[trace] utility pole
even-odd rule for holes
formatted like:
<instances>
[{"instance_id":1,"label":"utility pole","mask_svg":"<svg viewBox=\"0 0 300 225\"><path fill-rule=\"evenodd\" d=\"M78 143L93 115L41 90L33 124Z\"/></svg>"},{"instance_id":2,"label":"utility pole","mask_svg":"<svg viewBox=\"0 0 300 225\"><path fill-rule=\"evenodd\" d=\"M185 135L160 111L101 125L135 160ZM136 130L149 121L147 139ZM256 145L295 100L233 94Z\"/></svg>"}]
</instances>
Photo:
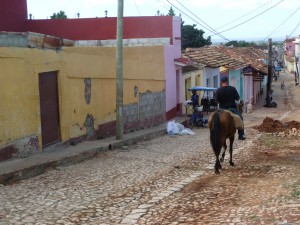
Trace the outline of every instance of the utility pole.
<instances>
[{"instance_id":1,"label":"utility pole","mask_svg":"<svg viewBox=\"0 0 300 225\"><path fill-rule=\"evenodd\" d=\"M123 136L123 7L124 9L123 2L125 0L118 0L118 7L117 28L117 36L116 57L116 76L116 108L117 110L116 115L116 139L118 140L122 140Z\"/></svg>"},{"instance_id":2,"label":"utility pole","mask_svg":"<svg viewBox=\"0 0 300 225\"><path fill-rule=\"evenodd\" d=\"M270 37L268 40L269 44L268 49L268 78L267 82L266 99L266 104L263 106L267 107L271 107L271 100L270 96L271 92L271 86L273 73L272 56L272 40Z\"/></svg>"},{"instance_id":3,"label":"utility pole","mask_svg":"<svg viewBox=\"0 0 300 225\"><path fill-rule=\"evenodd\" d=\"M295 82L296 87L299 83L299 78L300 80L299 73L297 62L299 62L299 56L296 56L295 54L295 68L296 66L295 76L296 84ZM297 77L297 81L296 79Z\"/></svg>"}]
</instances>

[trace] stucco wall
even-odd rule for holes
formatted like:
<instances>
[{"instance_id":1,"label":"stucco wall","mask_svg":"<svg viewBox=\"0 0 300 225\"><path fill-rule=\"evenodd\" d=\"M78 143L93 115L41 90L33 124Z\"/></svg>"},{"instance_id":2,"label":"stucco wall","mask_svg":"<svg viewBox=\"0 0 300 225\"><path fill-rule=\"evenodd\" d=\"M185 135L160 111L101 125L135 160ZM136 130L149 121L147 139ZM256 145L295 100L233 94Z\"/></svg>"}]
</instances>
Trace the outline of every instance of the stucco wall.
<instances>
[{"instance_id":1,"label":"stucco wall","mask_svg":"<svg viewBox=\"0 0 300 225\"><path fill-rule=\"evenodd\" d=\"M106 18L83 18L75 19L53 20L26 20L26 27L28 31L46 34L65 38L73 40L116 40L117 17L108 17ZM160 38L164 37L168 38L172 38L172 16L145 16L143 17L124 17L124 30L123 37L124 39L139 38Z\"/></svg>"},{"instance_id":2,"label":"stucco wall","mask_svg":"<svg viewBox=\"0 0 300 225\"><path fill-rule=\"evenodd\" d=\"M285 51L287 55L293 56L295 53L295 44L292 42L296 40L294 39L289 39L291 40L286 40L285 45Z\"/></svg>"},{"instance_id":3,"label":"stucco wall","mask_svg":"<svg viewBox=\"0 0 300 225\"><path fill-rule=\"evenodd\" d=\"M116 100L116 71L115 48L103 47L75 47L65 48L61 51L23 48L8 48L0 48L1 84L0 94L1 98L0 113L2 125L0 129L0 149L29 137L38 137L38 146L34 149L41 149L41 129L38 78L40 72L58 71L58 87L61 142L87 134L88 131L85 122L88 115L92 115L94 129L98 129L99 125L115 120ZM165 72L163 46L154 46L152 47L130 47L124 48L124 84L123 105L139 103L139 95L145 93L165 93ZM87 102L86 92L86 84L90 83L90 98Z\"/></svg>"},{"instance_id":4,"label":"stucco wall","mask_svg":"<svg viewBox=\"0 0 300 225\"><path fill-rule=\"evenodd\" d=\"M240 96L241 96L240 89L240 75L241 77L240 72L240 70L231 70L233 69L229 70L230 77L229 82L230 85L234 86L237 90Z\"/></svg>"},{"instance_id":5,"label":"stucco wall","mask_svg":"<svg viewBox=\"0 0 300 225\"><path fill-rule=\"evenodd\" d=\"M176 107L177 103L176 94L178 90L175 88L177 87L176 82L177 82L176 77L176 67L174 63L174 59L176 58L174 48L173 46L164 46L165 50L165 56L166 66L165 70L166 78L166 110L169 111ZM179 55L178 58L180 57Z\"/></svg>"},{"instance_id":6,"label":"stucco wall","mask_svg":"<svg viewBox=\"0 0 300 225\"><path fill-rule=\"evenodd\" d=\"M172 39L173 37L172 45L165 45L164 48L165 71L166 77L166 107L167 115L168 119L175 117L177 113L182 111L177 107L181 107L182 85L183 80L181 67L175 65L174 60L181 57L181 18L179 17L173 17L172 26Z\"/></svg>"},{"instance_id":7,"label":"stucco wall","mask_svg":"<svg viewBox=\"0 0 300 225\"><path fill-rule=\"evenodd\" d=\"M194 86L203 86L203 70L196 70L192 71L183 73L183 76L184 80L182 83L182 113L185 114L191 114L192 112L192 111L191 107L186 108L184 105L184 102L191 99L192 92L188 90L190 88ZM196 93L199 95L200 99L202 98L204 93L199 91Z\"/></svg>"},{"instance_id":8,"label":"stucco wall","mask_svg":"<svg viewBox=\"0 0 300 225\"><path fill-rule=\"evenodd\" d=\"M244 76L244 102L245 104L252 103L253 103L254 96L253 91L253 77L251 76Z\"/></svg>"},{"instance_id":9,"label":"stucco wall","mask_svg":"<svg viewBox=\"0 0 300 225\"><path fill-rule=\"evenodd\" d=\"M220 78L220 70L219 66L218 68L213 68L205 67L204 70L204 86L210 87L214 87L215 84L218 88L220 82L217 82L217 86L215 83L214 85L214 77L217 76L219 80ZM210 98L211 96L212 98L212 93L208 93Z\"/></svg>"},{"instance_id":10,"label":"stucco wall","mask_svg":"<svg viewBox=\"0 0 300 225\"><path fill-rule=\"evenodd\" d=\"M0 61L1 73L0 72L1 86L0 92L1 98L0 113L1 117L0 140L0 145L4 145L11 141L37 133L38 122L37 117L39 115L38 94L38 82L36 74L36 68L40 66L41 61L43 61L41 55L46 52L48 64L44 66L44 70L52 70L50 65L54 62L58 62L61 54L54 51L46 51L33 49L13 48L0 48L0 53L1 57ZM55 66L56 69L61 67Z\"/></svg>"},{"instance_id":11,"label":"stucco wall","mask_svg":"<svg viewBox=\"0 0 300 225\"><path fill-rule=\"evenodd\" d=\"M285 64L286 68L289 73L294 73L295 64L293 60L292 62L290 61L285 60Z\"/></svg>"}]
</instances>

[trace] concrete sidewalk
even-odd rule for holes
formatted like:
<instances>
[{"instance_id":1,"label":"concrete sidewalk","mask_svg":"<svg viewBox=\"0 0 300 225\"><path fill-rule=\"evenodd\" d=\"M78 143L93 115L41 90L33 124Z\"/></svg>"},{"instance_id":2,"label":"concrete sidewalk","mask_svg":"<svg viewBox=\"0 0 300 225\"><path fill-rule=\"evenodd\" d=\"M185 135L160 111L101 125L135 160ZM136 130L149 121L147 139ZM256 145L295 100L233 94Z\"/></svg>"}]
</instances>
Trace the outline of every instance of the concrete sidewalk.
<instances>
[{"instance_id":1,"label":"concrete sidewalk","mask_svg":"<svg viewBox=\"0 0 300 225\"><path fill-rule=\"evenodd\" d=\"M69 165L89 159L96 156L101 152L105 150L112 150L119 147L129 145L139 141L147 140L162 135L166 134L167 122L157 126L129 133L123 135L123 140L116 140L116 136L108 138L94 141L82 142L75 146L68 146L60 145L54 146L52 150L45 151L25 158L21 158L5 161L0 163L0 184L6 184L38 175L43 173L49 169L53 169L57 167ZM184 116L182 117L177 117L174 119L176 123L180 123L184 124L189 118Z\"/></svg>"}]
</instances>

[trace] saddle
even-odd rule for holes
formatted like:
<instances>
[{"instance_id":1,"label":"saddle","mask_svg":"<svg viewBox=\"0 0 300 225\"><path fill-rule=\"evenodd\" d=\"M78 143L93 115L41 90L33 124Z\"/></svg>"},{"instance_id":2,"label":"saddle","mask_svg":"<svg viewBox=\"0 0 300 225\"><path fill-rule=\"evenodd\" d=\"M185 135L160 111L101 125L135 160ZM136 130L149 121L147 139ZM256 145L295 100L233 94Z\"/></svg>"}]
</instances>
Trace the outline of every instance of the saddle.
<instances>
[{"instance_id":1,"label":"saddle","mask_svg":"<svg viewBox=\"0 0 300 225\"><path fill-rule=\"evenodd\" d=\"M230 113L231 117L232 116L234 123L236 129L242 129L244 128L242 119L236 114L235 114L229 110L223 110L225 111L229 113Z\"/></svg>"}]
</instances>

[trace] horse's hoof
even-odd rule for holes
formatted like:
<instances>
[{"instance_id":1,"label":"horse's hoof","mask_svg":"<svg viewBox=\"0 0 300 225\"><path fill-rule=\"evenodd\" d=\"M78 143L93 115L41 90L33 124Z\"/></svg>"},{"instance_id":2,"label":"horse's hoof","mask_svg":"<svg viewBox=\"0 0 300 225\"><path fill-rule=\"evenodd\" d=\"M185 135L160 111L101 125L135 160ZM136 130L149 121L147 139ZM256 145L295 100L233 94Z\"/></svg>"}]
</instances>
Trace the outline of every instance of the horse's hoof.
<instances>
[{"instance_id":1,"label":"horse's hoof","mask_svg":"<svg viewBox=\"0 0 300 225\"><path fill-rule=\"evenodd\" d=\"M219 170L215 170L215 174L218 175L220 174Z\"/></svg>"},{"instance_id":2,"label":"horse's hoof","mask_svg":"<svg viewBox=\"0 0 300 225\"><path fill-rule=\"evenodd\" d=\"M230 162L230 166L234 166L236 165L232 162Z\"/></svg>"}]
</instances>

